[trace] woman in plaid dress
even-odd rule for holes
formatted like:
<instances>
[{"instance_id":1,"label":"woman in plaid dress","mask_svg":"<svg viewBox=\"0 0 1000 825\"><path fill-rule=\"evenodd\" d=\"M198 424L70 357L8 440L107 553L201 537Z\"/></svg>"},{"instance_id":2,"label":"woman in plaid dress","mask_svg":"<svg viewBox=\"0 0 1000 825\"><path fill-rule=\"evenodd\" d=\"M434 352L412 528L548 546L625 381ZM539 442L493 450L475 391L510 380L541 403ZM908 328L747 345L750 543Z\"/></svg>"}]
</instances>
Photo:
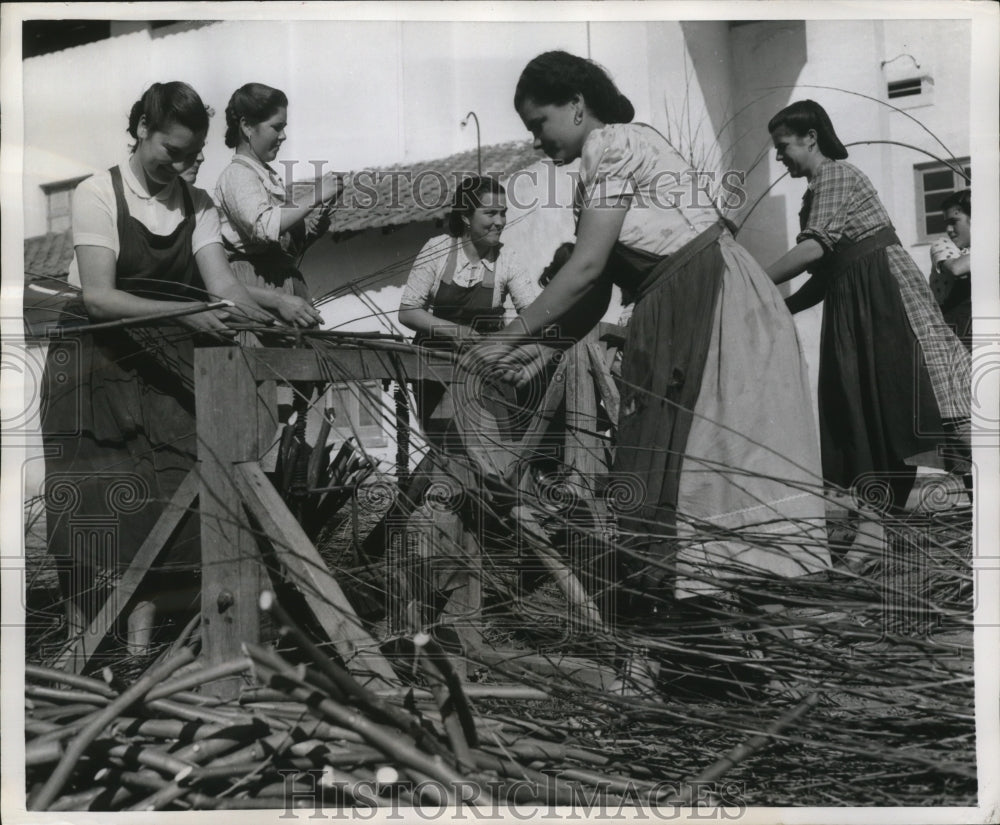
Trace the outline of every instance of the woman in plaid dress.
<instances>
[{"instance_id":1,"label":"woman in plaid dress","mask_svg":"<svg viewBox=\"0 0 1000 825\"><path fill-rule=\"evenodd\" d=\"M807 179L796 246L766 270L777 285L807 270L813 277L786 301L793 314L824 301L820 349L819 410L823 472L827 483L855 489L863 501L889 511L903 509L915 480L914 457L949 442L948 432L970 419L971 355L944 321L922 272L900 244L885 209L868 178L853 165L842 162L848 153L837 137L826 111L812 100L793 102L767 124L778 156L793 176Z\"/></svg>"}]
</instances>

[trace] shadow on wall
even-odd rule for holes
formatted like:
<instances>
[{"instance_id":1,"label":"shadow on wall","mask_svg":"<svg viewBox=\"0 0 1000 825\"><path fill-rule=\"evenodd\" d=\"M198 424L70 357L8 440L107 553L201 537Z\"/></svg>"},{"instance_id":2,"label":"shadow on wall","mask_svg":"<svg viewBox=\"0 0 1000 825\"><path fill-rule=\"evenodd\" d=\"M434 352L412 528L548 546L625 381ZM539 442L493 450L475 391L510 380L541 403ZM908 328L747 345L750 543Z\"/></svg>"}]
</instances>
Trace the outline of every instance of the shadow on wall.
<instances>
[{"instance_id":1,"label":"shadow on wall","mask_svg":"<svg viewBox=\"0 0 1000 825\"><path fill-rule=\"evenodd\" d=\"M726 152L732 146L734 138L733 115L738 108L735 98L731 40L730 33L732 24L727 21L688 21L680 23L686 50L694 72L695 78L704 100L704 108L710 122L711 130L724 154L722 160L727 160ZM674 123L680 130L697 131L702 124ZM675 107L675 116L683 119L688 108L685 94L684 106Z\"/></svg>"},{"instance_id":2,"label":"shadow on wall","mask_svg":"<svg viewBox=\"0 0 1000 825\"><path fill-rule=\"evenodd\" d=\"M792 100L796 84L808 59L805 21L735 21L726 23L730 102L722 95L706 95L707 110L722 143L726 168L747 171L745 189L747 200L742 210L731 216L739 226L752 207L752 211L740 234L740 242L765 266L789 249L793 241L788 232L787 205L783 195L766 195L753 207L777 176L768 156L773 153L766 127L769 119ZM713 39L705 37L704 26L720 24L682 23L698 82L707 90L718 84L721 45L718 32Z\"/></svg>"}]
</instances>

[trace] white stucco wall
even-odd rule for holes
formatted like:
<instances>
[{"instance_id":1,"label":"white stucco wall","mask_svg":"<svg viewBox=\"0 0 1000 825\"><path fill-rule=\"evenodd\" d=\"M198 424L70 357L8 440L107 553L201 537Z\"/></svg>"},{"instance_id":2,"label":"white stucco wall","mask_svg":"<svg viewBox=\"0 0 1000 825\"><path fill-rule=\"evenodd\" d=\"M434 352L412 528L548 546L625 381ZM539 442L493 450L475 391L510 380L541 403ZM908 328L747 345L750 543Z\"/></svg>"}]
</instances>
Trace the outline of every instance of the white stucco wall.
<instances>
[{"instance_id":1,"label":"white stucco wall","mask_svg":"<svg viewBox=\"0 0 1000 825\"><path fill-rule=\"evenodd\" d=\"M112 38L29 59L23 62L25 95L25 145L95 169L107 168L126 152L130 140L125 131L128 109L152 82L170 80L188 81L216 113L210 131L201 179L209 187L232 155L223 143L225 106L234 89L253 80L283 89L290 98L288 137L279 160L323 161L340 171L446 156L476 146L475 125L459 126L468 111L475 110L480 120L483 145L528 137L512 107L512 97L518 74L528 60L545 49L562 48L586 55L587 23L465 23L293 21L224 21L201 26L127 31ZM26 188L26 237L45 232L44 200L36 183L61 179L60 168L33 170L38 179ZM616 43L622 26L633 32L643 24L601 24L590 35L595 50L606 39ZM614 64L641 78L645 73L644 50L619 55Z\"/></svg>"}]
</instances>

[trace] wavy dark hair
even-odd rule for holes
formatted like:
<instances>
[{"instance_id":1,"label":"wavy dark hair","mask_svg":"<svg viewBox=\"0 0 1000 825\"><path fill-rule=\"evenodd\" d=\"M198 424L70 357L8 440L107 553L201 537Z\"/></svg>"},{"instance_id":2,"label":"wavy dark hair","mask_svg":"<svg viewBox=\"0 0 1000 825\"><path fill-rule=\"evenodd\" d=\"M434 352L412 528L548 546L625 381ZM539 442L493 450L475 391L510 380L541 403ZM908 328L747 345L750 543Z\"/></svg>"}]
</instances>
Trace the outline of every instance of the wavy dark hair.
<instances>
[{"instance_id":1,"label":"wavy dark hair","mask_svg":"<svg viewBox=\"0 0 1000 825\"><path fill-rule=\"evenodd\" d=\"M226 122L225 145L230 148L238 148L241 139L240 124L242 118L252 126L269 119L281 108L288 108L288 97L280 90L258 83L248 83L236 90L231 97L225 111Z\"/></svg>"},{"instance_id":2,"label":"wavy dark hair","mask_svg":"<svg viewBox=\"0 0 1000 825\"><path fill-rule=\"evenodd\" d=\"M571 101L576 94L581 95L586 105L596 118L606 124L631 122L635 115L634 107L627 97L620 92L606 71L595 62L563 51L549 51L537 56L529 62L523 70L517 84L514 97L514 106L519 112L526 99L538 105L563 105Z\"/></svg>"},{"instance_id":3,"label":"wavy dark hair","mask_svg":"<svg viewBox=\"0 0 1000 825\"><path fill-rule=\"evenodd\" d=\"M820 104L808 99L795 102L784 108L771 118L768 124L768 132L772 133L783 126L796 136L803 137L811 130L816 131L819 150L825 157L836 160L848 158L848 152L837 136L829 116Z\"/></svg>"},{"instance_id":4,"label":"wavy dark hair","mask_svg":"<svg viewBox=\"0 0 1000 825\"><path fill-rule=\"evenodd\" d=\"M971 218L971 189L963 189L955 192L947 196L942 202L940 206L941 211L945 212L950 208L955 207Z\"/></svg>"},{"instance_id":5,"label":"wavy dark hair","mask_svg":"<svg viewBox=\"0 0 1000 825\"><path fill-rule=\"evenodd\" d=\"M462 219L471 215L474 210L482 205L482 196L489 193L506 196L506 190L498 179L488 176L475 175L464 178L457 187L448 218L447 227L448 234L456 238L464 236L466 228Z\"/></svg>"},{"instance_id":6,"label":"wavy dark hair","mask_svg":"<svg viewBox=\"0 0 1000 825\"><path fill-rule=\"evenodd\" d=\"M146 127L150 131L162 131L175 122L196 133L207 132L209 124L209 112L197 92L189 84L179 81L172 81L164 83L154 83L130 109L127 131L135 140L139 141L138 130L139 122L144 118Z\"/></svg>"}]
</instances>

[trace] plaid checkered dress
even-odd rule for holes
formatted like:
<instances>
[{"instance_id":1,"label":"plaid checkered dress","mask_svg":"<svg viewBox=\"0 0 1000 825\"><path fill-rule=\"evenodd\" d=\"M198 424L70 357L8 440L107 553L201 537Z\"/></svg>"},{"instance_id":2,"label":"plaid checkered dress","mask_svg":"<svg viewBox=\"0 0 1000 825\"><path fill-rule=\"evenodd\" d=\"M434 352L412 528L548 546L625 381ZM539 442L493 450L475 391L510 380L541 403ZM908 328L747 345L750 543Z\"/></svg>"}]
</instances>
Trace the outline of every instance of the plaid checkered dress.
<instances>
[{"instance_id":1,"label":"plaid checkered dress","mask_svg":"<svg viewBox=\"0 0 1000 825\"><path fill-rule=\"evenodd\" d=\"M890 272L897 284L910 327L921 348L941 417L945 419L966 419L970 417L971 394L971 356L944 319L926 280L916 264L902 246L896 244L886 248ZM852 164L827 159L819 167L809 184L799 216L801 230L796 242L811 238L819 243L829 254L840 241L857 242L893 225L870 180Z\"/></svg>"}]
</instances>

